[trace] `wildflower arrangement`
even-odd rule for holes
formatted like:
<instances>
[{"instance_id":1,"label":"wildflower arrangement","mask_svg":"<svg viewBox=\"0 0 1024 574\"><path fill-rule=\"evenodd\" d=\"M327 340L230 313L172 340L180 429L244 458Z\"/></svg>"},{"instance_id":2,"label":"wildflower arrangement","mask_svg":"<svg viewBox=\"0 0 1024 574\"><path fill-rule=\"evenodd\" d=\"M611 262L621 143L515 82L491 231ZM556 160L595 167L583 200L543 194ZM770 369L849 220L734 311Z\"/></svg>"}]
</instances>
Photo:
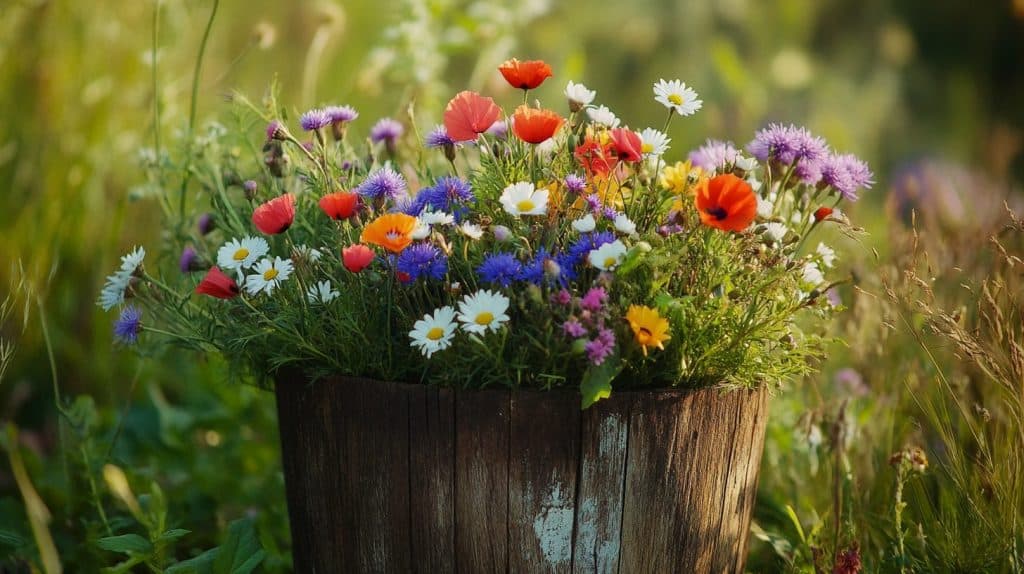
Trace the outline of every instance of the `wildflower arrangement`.
<instances>
[{"instance_id":1,"label":"wildflower arrangement","mask_svg":"<svg viewBox=\"0 0 1024 574\"><path fill-rule=\"evenodd\" d=\"M500 74L522 94L522 104L505 110L490 97L466 90L454 96L443 112L443 123L422 136L416 125L387 118L374 122L362 140L353 135L360 114L348 105L319 108L302 113L294 133L274 101L263 107L243 101L238 130L224 130L192 155L180 202L163 201L179 272L152 273L141 247L130 252L103 288L98 304L120 312L113 332L123 343L170 340L199 350L216 351L262 378L284 367L302 369L311 379L337 374L465 387L507 386L580 387L585 407L610 393L613 387L755 387L805 372L820 346L816 328L836 307L825 294L836 284L825 277L835 264L836 252L813 238L821 228L853 229L838 207L872 185L872 173L858 158L833 152L824 141L800 127L773 124L758 132L744 151L729 143L710 140L683 160L671 160L669 129L703 106L696 92L681 81L660 81L653 85L654 105L665 106L663 129L630 129L583 84L567 82L564 101L547 107L530 101L531 91L554 76L546 62L511 60L500 66ZM266 131L254 136L256 122L266 122Z\"/></svg>"}]
</instances>

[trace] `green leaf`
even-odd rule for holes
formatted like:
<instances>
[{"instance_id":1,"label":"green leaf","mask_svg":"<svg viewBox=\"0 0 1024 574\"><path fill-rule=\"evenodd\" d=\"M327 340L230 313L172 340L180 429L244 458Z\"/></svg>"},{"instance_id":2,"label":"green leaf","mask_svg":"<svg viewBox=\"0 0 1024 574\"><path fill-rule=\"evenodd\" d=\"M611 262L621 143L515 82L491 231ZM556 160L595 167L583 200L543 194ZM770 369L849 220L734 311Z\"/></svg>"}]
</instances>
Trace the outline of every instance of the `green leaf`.
<instances>
[{"instance_id":1,"label":"green leaf","mask_svg":"<svg viewBox=\"0 0 1024 574\"><path fill-rule=\"evenodd\" d=\"M580 386L582 409L587 409L599 400L608 398L612 392L611 382L621 369L619 357L616 353L609 357L599 366L590 366L585 373Z\"/></svg>"},{"instance_id":2,"label":"green leaf","mask_svg":"<svg viewBox=\"0 0 1024 574\"><path fill-rule=\"evenodd\" d=\"M128 554L149 554L153 549L152 544L143 537L136 534L126 534L118 536L105 537L98 540L97 544L101 549Z\"/></svg>"},{"instance_id":3,"label":"green leaf","mask_svg":"<svg viewBox=\"0 0 1024 574\"><path fill-rule=\"evenodd\" d=\"M212 570L214 574L249 574L264 560L265 554L258 540L255 528L251 519L246 518L234 521L229 526L228 538L219 549Z\"/></svg>"},{"instance_id":4,"label":"green leaf","mask_svg":"<svg viewBox=\"0 0 1024 574\"><path fill-rule=\"evenodd\" d=\"M178 539L190 533L190 530L182 529L172 529L163 533L158 539L160 541L173 541Z\"/></svg>"},{"instance_id":5,"label":"green leaf","mask_svg":"<svg viewBox=\"0 0 1024 574\"><path fill-rule=\"evenodd\" d=\"M213 564L220 550L220 547L216 547L205 552L191 559L180 562L165 569L164 574L211 574Z\"/></svg>"}]
</instances>

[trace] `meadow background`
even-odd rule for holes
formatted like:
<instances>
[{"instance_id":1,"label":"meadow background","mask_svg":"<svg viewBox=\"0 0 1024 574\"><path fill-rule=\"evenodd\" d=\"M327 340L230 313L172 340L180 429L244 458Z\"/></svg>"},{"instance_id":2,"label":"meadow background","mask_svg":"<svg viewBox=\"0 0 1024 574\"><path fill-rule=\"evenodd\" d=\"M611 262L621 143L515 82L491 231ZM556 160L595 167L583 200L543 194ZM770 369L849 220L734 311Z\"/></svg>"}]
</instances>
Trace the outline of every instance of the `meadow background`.
<instances>
[{"instance_id":1,"label":"meadow background","mask_svg":"<svg viewBox=\"0 0 1024 574\"><path fill-rule=\"evenodd\" d=\"M705 102L703 111L672 128L672 160L712 137L746 143L768 120L799 123L872 164L878 183L849 211L869 234L842 245L854 283L840 292L848 311L836 327L837 341L818 375L789 385L774 402L748 570L827 572L856 558L870 571L1023 572L1024 562L1024 281L1021 277L1024 230L1003 209L1004 200L1019 214L1024 157L1024 6L1022 0L771 0L588 2L547 0L320 2L223 1L217 4L194 99L197 131L230 113L233 90L258 99L277 81L283 103L297 113L320 103L352 104L359 110L361 131L386 114L404 119L411 101L421 130L433 125L450 95L466 87L494 94L506 105L517 99L494 68L507 57L544 58L556 71L538 95L556 103L567 79L584 82L630 126L661 125L650 87L657 78L680 78L695 87ZM273 395L249 386L229 383L219 359L167 350L145 358L113 344L110 319L94 303L104 276L131 245L158 245L160 213L148 196L145 173L158 137L164 149L180 145L192 114L193 73L214 0L4 0L0 5L0 391L0 447L0 572L50 568L58 558L67 571L97 571L133 556L98 540L131 531L152 540L173 529L144 559L152 571L215 547L263 548L262 572L290 571L290 548ZM930 462L922 474L889 458L906 447L921 447Z\"/></svg>"}]
</instances>

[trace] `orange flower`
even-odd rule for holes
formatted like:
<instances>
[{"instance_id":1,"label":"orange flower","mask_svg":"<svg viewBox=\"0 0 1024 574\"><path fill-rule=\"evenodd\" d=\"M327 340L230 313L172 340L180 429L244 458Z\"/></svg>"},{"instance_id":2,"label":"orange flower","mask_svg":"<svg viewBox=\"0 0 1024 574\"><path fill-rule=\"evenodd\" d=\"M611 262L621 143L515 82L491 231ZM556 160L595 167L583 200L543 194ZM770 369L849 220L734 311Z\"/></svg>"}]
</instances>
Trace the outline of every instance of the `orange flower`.
<instances>
[{"instance_id":1,"label":"orange flower","mask_svg":"<svg viewBox=\"0 0 1024 574\"><path fill-rule=\"evenodd\" d=\"M609 173L616 167L618 160L615 148L612 142L602 143L595 138L588 135L583 144L577 147L575 151L575 157L582 167L591 175L600 174L605 175Z\"/></svg>"},{"instance_id":2,"label":"orange flower","mask_svg":"<svg viewBox=\"0 0 1024 574\"><path fill-rule=\"evenodd\" d=\"M340 191L324 195L319 201L319 206L330 219L341 220L354 216L358 209L360 201L359 194L351 192Z\"/></svg>"},{"instance_id":3,"label":"orange flower","mask_svg":"<svg viewBox=\"0 0 1024 574\"><path fill-rule=\"evenodd\" d=\"M616 128L611 131L611 136L619 159L628 162L639 162L642 157L642 142L638 134L626 128Z\"/></svg>"},{"instance_id":4,"label":"orange flower","mask_svg":"<svg viewBox=\"0 0 1024 574\"><path fill-rule=\"evenodd\" d=\"M501 113L500 109L491 98L484 97L472 91L462 91L448 102L444 115L444 124L449 137L458 142L475 140L479 134L484 132L493 125Z\"/></svg>"},{"instance_id":5,"label":"orange flower","mask_svg":"<svg viewBox=\"0 0 1024 574\"><path fill-rule=\"evenodd\" d=\"M536 60L520 62L518 59L513 58L506 61L498 68L501 73L509 84L516 88L527 90L536 88L542 84L546 78L554 76L550 66L541 60Z\"/></svg>"},{"instance_id":6,"label":"orange flower","mask_svg":"<svg viewBox=\"0 0 1024 574\"><path fill-rule=\"evenodd\" d=\"M728 231L741 231L747 228L755 218L757 210L757 200L752 188L746 181L732 174L724 174L701 182L697 187L695 201L696 207L704 224L709 226Z\"/></svg>"},{"instance_id":7,"label":"orange flower","mask_svg":"<svg viewBox=\"0 0 1024 574\"><path fill-rule=\"evenodd\" d=\"M394 253L398 253L405 249L412 241L411 234L417 225L417 219L412 216L400 213L389 213L379 217L365 227L361 235L361 241L376 245Z\"/></svg>"},{"instance_id":8,"label":"orange flower","mask_svg":"<svg viewBox=\"0 0 1024 574\"><path fill-rule=\"evenodd\" d=\"M292 194L288 193L277 197L257 207L252 216L253 224L263 233L269 235L279 234L287 230L293 222L295 213L294 198Z\"/></svg>"},{"instance_id":9,"label":"orange flower","mask_svg":"<svg viewBox=\"0 0 1024 574\"><path fill-rule=\"evenodd\" d=\"M531 108L525 105L520 105L512 117L513 123L512 128L517 137L528 143L535 144L541 143L552 137L565 122L557 113L550 110Z\"/></svg>"}]
</instances>

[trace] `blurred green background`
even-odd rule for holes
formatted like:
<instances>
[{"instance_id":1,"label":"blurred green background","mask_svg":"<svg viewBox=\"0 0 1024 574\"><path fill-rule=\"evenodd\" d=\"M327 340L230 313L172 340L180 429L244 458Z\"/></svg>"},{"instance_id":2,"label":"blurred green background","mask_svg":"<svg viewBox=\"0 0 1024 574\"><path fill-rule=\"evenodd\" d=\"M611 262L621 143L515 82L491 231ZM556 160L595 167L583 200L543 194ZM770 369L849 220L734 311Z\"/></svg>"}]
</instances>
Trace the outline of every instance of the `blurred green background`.
<instances>
[{"instance_id":1,"label":"blurred green background","mask_svg":"<svg viewBox=\"0 0 1024 574\"><path fill-rule=\"evenodd\" d=\"M660 125L663 110L652 103L651 84L659 78L681 78L697 90L706 104L700 114L673 126L671 159L681 158L709 136L745 144L768 120L803 124L838 148L868 159L879 183L851 210L853 219L872 233L859 249L888 255L894 210L888 197L894 182L929 159L984 183L954 190L968 203L1000 200L1004 191L1019 188L1024 172L1024 3L1020 0L773 0L639 0L631 2L480 1L274 2L219 2L195 100L200 124L226 114L234 90L258 99L276 78L284 104L297 113L317 103L353 104L362 114L355 128L363 134L382 115L404 116L405 105L415 101L420 128L432 126L449 95L468 86L495 95L506 105L517 99L494 68L507 57L545 58L557 74L536 95L555 107L567 79L584 82L630 126ZM229 520L252 516L268 554L266 571L287 571L290 556L272 395L246 386L228 385L218 359L169 351L146 358L112 344L110 318L93 304L104 277L132 244L158 245L160 212L147 200L142 163L158 131L165 147L175 146L187 126L193 70L213 1L2 0L0 7L0 298L10 295L13 307L0 328L3 339L14 345L11 363L0 381L0 420L16 424L29 476L55 518L51 528L65 564L111 564L117 556L77 542L97 534L99 508L109 504L112 514L127 514L107 485L88 483L108 461L124 469L134 490L146 493L155 479L166 493L172 525L192 530L179 546L180 558L218 543ZM0 550L19 556L38 556L7 459L0 466ZM76 408L78 427L58 429L55 392ZM777 421L797 421L800 407L780 400ZM850 353L839 349L819 380L844 367ZM73 456L60 456L61 437ZM160 107L160 125L154 125L154 104Z\"/></svg>"}]
</instances>

